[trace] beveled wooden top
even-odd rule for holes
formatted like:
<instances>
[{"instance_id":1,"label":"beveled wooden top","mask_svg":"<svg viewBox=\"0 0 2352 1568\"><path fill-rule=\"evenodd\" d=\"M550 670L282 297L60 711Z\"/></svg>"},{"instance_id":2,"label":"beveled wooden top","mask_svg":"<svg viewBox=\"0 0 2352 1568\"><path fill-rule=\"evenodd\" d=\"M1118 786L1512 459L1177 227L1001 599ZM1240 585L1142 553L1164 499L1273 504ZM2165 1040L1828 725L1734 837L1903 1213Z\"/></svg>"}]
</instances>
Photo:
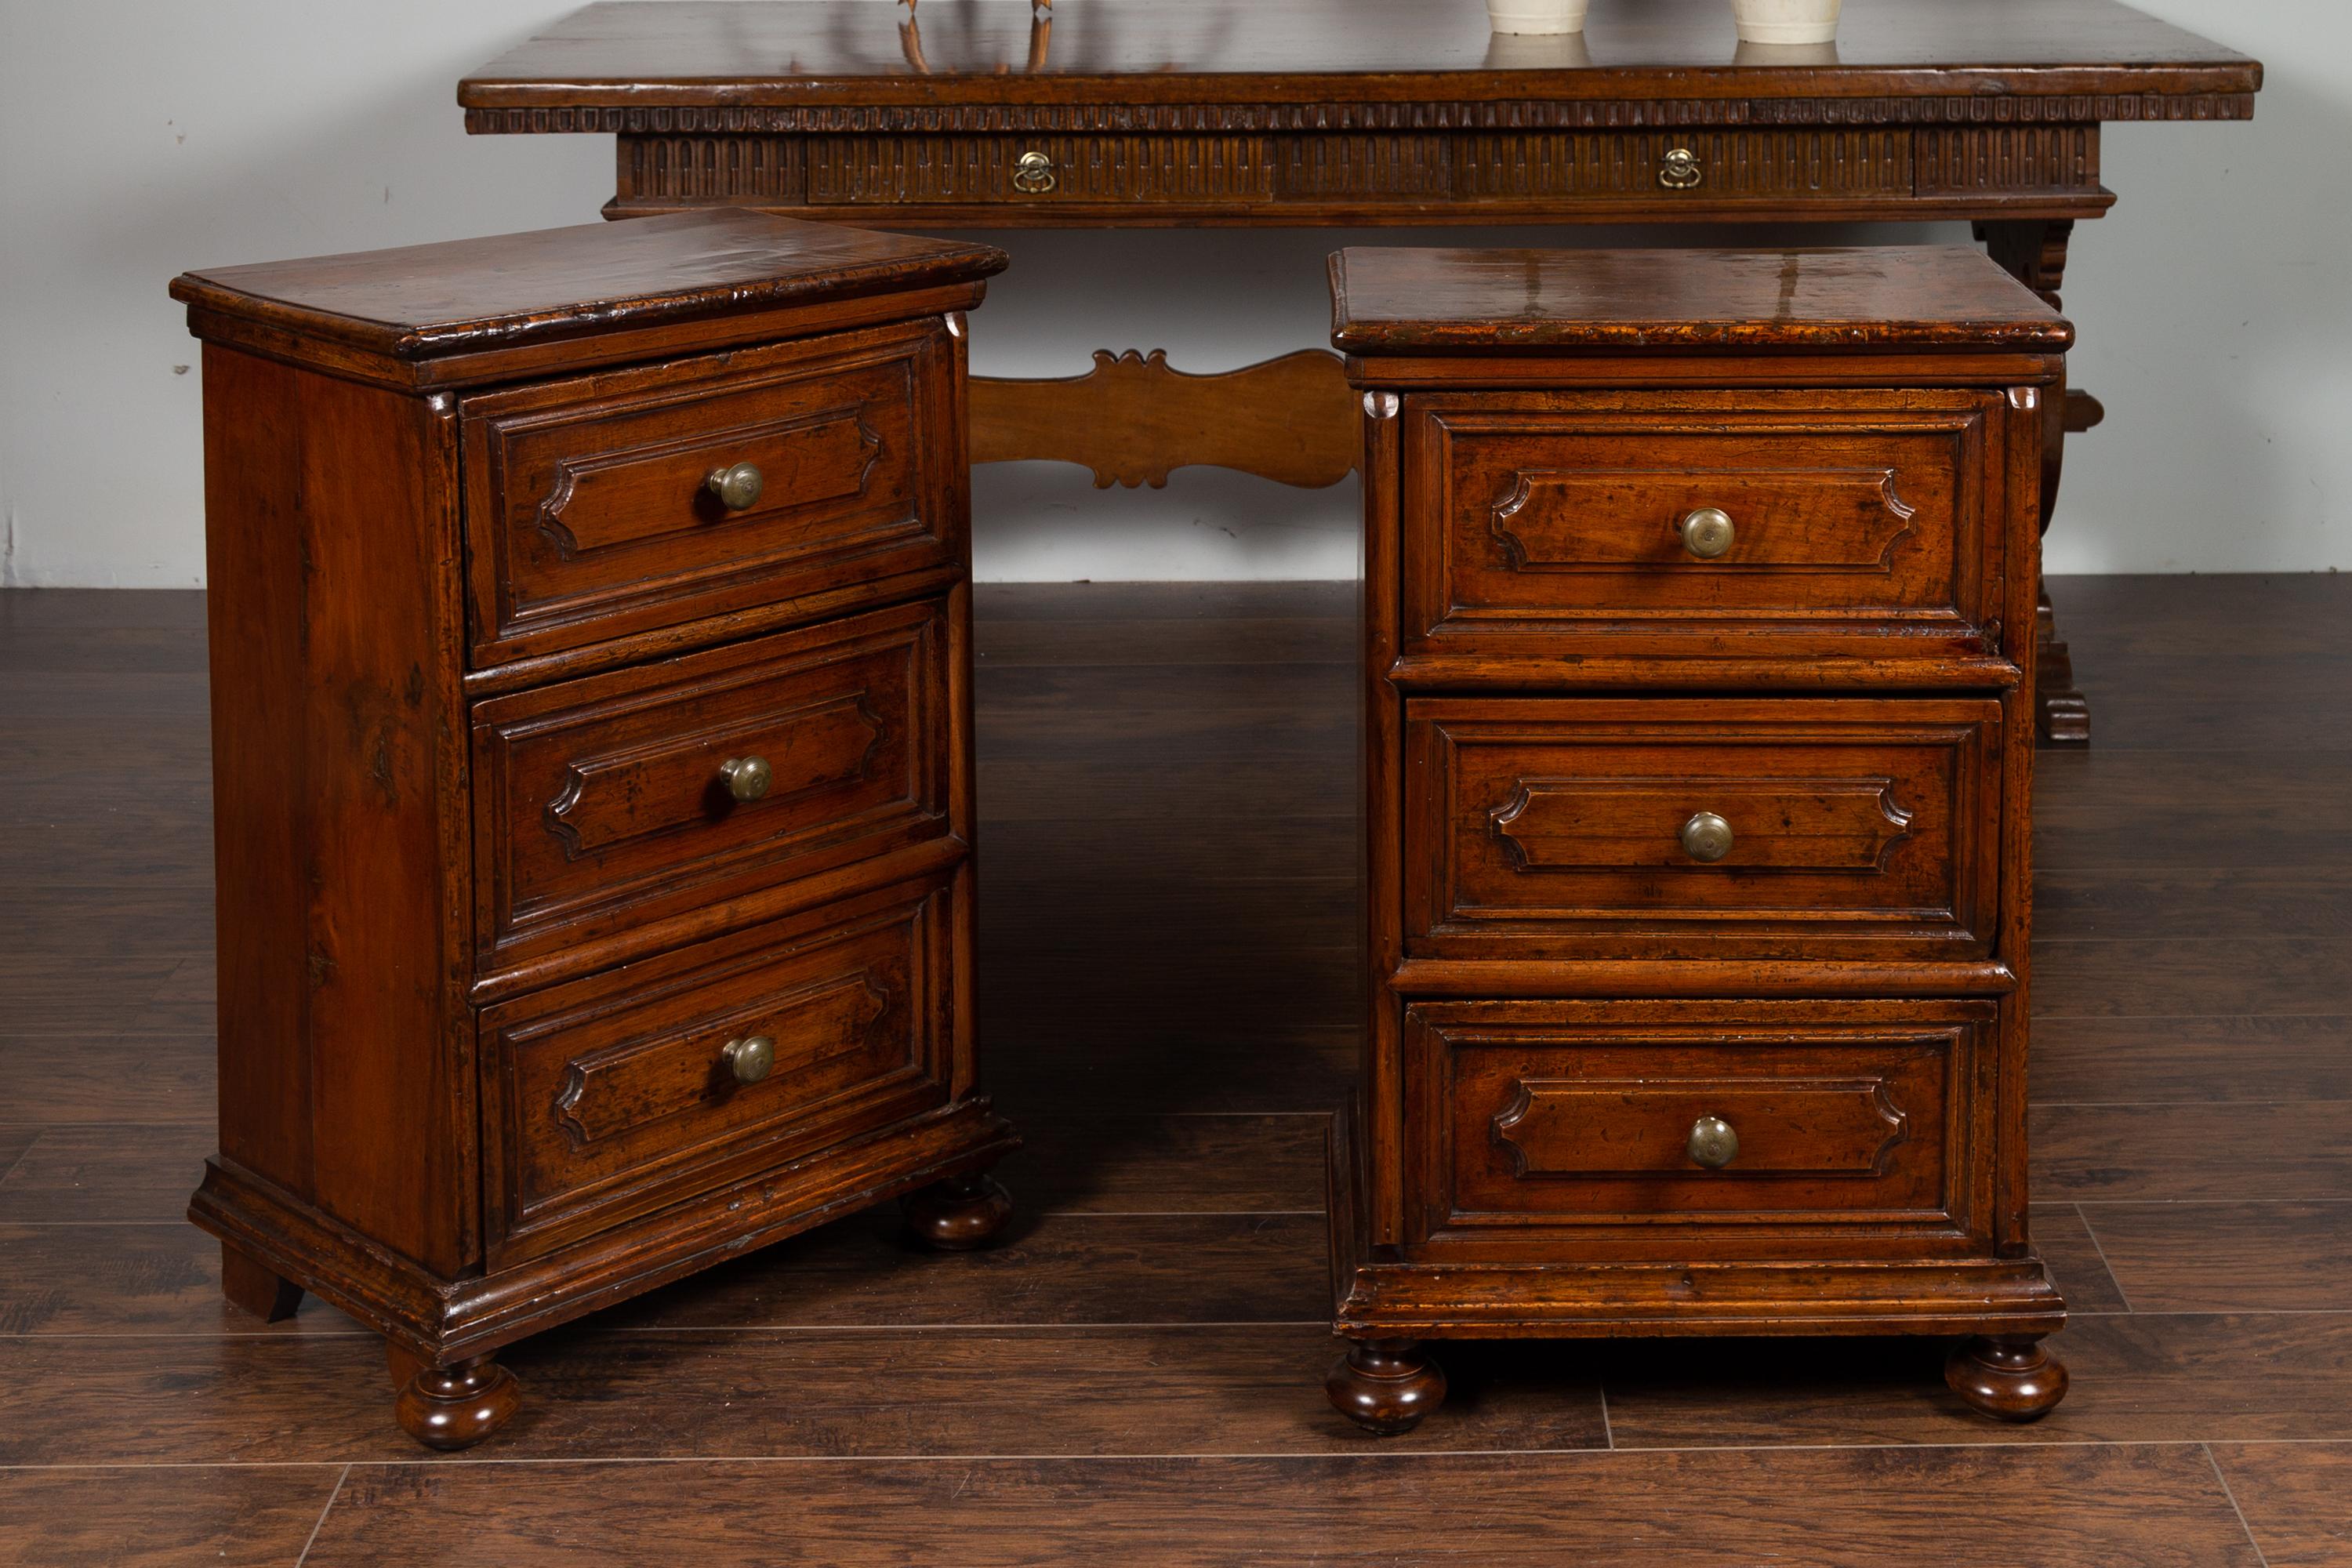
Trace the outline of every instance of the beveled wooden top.
<instances>
[{"instance_id":1,"label":"beveled wooden top","mask_svg":"<svg viewBox=\"0 0 2352 1568\"><path fill-rule=\"evenodd\" d=\"M188 272L171 284L171 296L212 317L257 321L278 331L326 339L394 360L417 361L554 342L603 331L688 322L724 313L803 305L974 280L1003 270L1008 258L992 247L864 230L734 209L720 209L644 219Z\"/></svg>"},{"instance_id":2,"label":"beveled wooden top","mask_svg":"<svg viewBox=\"0 0 2352 1568\"><path fill-rule=\"evenodd\" d=\"M1593 0L1584 34L1568 39L1507 38L1492 36L1479 0L1065 0L1036 27L1028 0L932 0L909 9L865 0L645 0L591 5L466 78L457 93L475 131L664 129L647 114L664 105L726 110L842 105L1044 106L1171 104L1249 106L1270 124L1304 104L1625 99L2017 98L2075 94L2143 100L2091 106L2074 120L2220 112L2188 105L2257 90L2262 70L2255 61L2111 0L1848 0L1833 47L1763 50L1739 46L1726 0ZM560 123L486 111L553 107L600 111Z\"/></svg>"},{"instance_id":3,"label":"beveled wooden top","mask_svg":"<svg viewBox=\"0 0 2352 1568\"><path fill-rule=\"evenodd\" d=\"M2072 324L1984 254L1966 246L1776 249L1494 249L1349 247L1332 255L1333 343L1349 353L1388 355L1529 350L1549 353L1931 351L2063 352L2074 341Z\"/></svg>"}]
</instances>

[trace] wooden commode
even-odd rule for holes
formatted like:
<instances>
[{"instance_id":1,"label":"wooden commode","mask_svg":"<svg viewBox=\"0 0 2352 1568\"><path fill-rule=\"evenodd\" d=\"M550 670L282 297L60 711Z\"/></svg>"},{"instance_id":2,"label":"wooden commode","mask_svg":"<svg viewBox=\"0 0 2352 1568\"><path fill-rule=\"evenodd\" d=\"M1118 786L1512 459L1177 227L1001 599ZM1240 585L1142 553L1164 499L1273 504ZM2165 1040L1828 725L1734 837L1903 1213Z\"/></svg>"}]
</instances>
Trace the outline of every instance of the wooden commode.
<instances>
[{"instance_id":1,"label":"wooden commode","mask_svg":"<svg viewBox=\"0 0 2352 1568\"><path fill-rule=\"evenodd\" d=\"M2060 384L2070 325L1991 260L1962 247L1854 250L1573 252L1350 249L1333 257L1334 339L1364 406L1370 993L1362 1084L1333 1144L1335 1329L1353 1343L1329 1384L1339 1408L1374 1431L1403 1431L1443 1400L1444 1380L1422 1342L1470 1336L1959 1334L1947 1378L1971 1406L2023 1420L2055 1406L2066 1379L2039 1343L2065 1316L2027 1233L2025 1118L2032 679L2044 399Z\"/></svg>"},{"instance_id":2,"label":"wooden commode","mask_svg":"<svg viewBox=\"0 0 2352 1568\"><path fill-rule=\"evenodd\" d=\"M1003 1226L1011 1203L983 1172L1016 1142L975 1088L971 1014L972 826L964 316L1005 259L994 249L719 210L657 220L188 274L173 285L204 345L215 786L219 894L221 1144L189 1213L221 1239L228 1297L273 1319L311 1290L386 1336L403 1426L436 1447L478 1441L516 1408L516 1382L490 1358L500 1345L877 1201L904 1194L915 1229L940 1246L976 1245Z\"/></svg>"}]
</instances>

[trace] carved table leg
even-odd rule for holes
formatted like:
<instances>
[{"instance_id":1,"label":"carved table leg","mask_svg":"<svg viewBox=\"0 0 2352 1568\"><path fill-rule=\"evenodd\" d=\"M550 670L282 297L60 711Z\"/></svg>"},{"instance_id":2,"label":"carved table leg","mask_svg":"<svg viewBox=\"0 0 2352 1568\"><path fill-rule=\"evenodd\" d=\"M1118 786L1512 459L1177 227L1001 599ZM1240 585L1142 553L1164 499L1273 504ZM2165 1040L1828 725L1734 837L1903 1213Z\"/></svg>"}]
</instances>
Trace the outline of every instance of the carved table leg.
<instances>
[{"instance_id":1,"label":"carved table leg","mask_svg":"<svg viewBox=\"0 0 2352 1568\"><path fill-rule=\"evenodd\" d=\"M2072 219L2001 221L1978 224L1974 228L1991 258L2041 296L2053 309L2060 309L2067 248L2074 225ZM2085 742L2091 738L2087 699L2076 689L2066 644L2056 639L2053 615L2046 588L2038 595L2036 696L2037 734L2051 742ZM2046 534L2057 500L2066 433L2087 430L2100 422L2105 409L2088 394L2068 391L2062 381L2044 399L2041 530Z\"/></svg>"},{"instance_id":2,"label":"carved table leg","mask_svg":"<svg viewBox=\"0 0 2352 1568\"><path fill-rule=\"evenodd\" d=\"M2065 1366L2048 1353L2039 1336L1980 1336L1963 1341L1951 1353L1946 1363L1946 1383L1968 1405L1982 1414L2015 1422L2031 1422L2049 1414L2063 1399L2069 1384Z\"/></svg>"},{"instance_id":3,"label":"carved table leg","mask_svg":"<svg viewBox=\"0 0 2352 1568\"><path fill-rule=\"evenodd\" d=\"M304 1294L301 1287L276 1274L273 1270L225 1243L222 1247L223 1294L229 1301L266 1321L276 1322L293 1317Z\"/></svg>"},{"instance_id":4,"label":"carved table leg","mask_svg":"<svg viewBox=\"0 0 2352 1568\"><path fill-rule=\"evenodd\" d=\"M1411 1340L1376 1340L1352 1342L1346 1355L1335 1364L1325 1384L1334 1408L1376 1436L1392 1436L1410 1431L1444 1401L1447 1384L1442 1370L1428 1355L1421 1342Z\"/></svg>"},{"instance_id":5,"label":"carved table leg","mask_svg":"<svg viewBox=\"0 0 2352 1568\"><path fill-rule=\"evenodd\" d=\"M520 1387L514 1376L488 1355L468 1358L446 1367L434 1367L395 1344L387 1343L387 1361L395 1390L394 1415L401 1427L420 1444L440 1450L462 1449L480 1442L500 1428L520 1405Z\"/></svg>"},{"instance_id":6,"label":"carved table leg","mask_svg":"<svg viewBox=\"0 0 2352 1568\"><path fill-rule=\"evenodd\" d=\"M982 1173L946 1179L917 1191L902 1200L902 1211L909 1229L926 1244L939 1250L958 1251L977 1249L999 1237L1013 1213L1013 1202L1006 1189L991 1176Z\"/></svg>"}]
</instances>

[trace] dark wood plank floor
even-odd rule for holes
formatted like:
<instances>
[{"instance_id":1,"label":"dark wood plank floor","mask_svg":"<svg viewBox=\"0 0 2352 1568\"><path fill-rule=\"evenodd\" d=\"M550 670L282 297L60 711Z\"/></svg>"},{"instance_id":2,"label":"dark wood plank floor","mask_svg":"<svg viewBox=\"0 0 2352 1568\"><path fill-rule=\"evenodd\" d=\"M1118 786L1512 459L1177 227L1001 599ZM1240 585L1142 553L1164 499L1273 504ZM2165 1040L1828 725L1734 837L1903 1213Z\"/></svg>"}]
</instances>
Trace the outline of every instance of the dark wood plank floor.
<instances>
[{"instance_id":1,"label":"dark wood plank floor","mask_svg":"<svg viewBox=\"0 0 2352 1568\"><path fill-rule=\"evenodd\" d=\"M213 953L201 600L192 594L0 595L0 1564L647 1564L1406 1562L2035 1565L2352 1564L2352 580L2327 578L2078 579L2060 584L2068 634L2098 715L2092 750L2042 753L2035 1122L2039 1236L2078 1313L2063 1340L2075 1392L2049 1422L2020 1430L1968 1417L1939 1386L1939 1346L1906 1342L1472 1347L1451 1355L1454 1402L1414 1436L1375 1445L1327 1413L1319 1143L1352 1058L1357 916L1352 589L1301 586L1003 588L982 594L982 1001L992 1083L1033 1142L1006 1173L1025 1207L1008 1246L973 1258L917 1255L878 1214L849 1220L516 1350L530 1403L499 1439L455 1459L425 1456L392 1427L375 1346L329 1309L264 1327L219 1302L215 1250L178 1217L211 1138Z\"/></svg>"}]
</instances>

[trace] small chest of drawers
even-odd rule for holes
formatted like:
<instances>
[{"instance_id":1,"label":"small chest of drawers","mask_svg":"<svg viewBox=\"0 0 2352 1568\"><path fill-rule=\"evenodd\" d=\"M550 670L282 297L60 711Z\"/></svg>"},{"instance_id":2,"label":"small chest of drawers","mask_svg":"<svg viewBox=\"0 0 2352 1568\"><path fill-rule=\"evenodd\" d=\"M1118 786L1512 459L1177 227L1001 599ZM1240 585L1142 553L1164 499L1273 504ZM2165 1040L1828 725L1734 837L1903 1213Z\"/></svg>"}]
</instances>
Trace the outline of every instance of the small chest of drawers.
<instances>
[{"instance_id":1,"label":"small chest of drawers","mask_svg":"<svg viewBox=\"0 0 2352 1568\"><path fill-rule=\"evenodd\" d=\"M2039 1343L2065 1316L2026 1231L2024 1119L2032 657L2042 400L2057 382L2071 328L1982 255L1961 247L1853 251L1345 251L1333 258L1335 337L1365 407L1367 751L1370 981L1362 1082L1332 1145L1335 1328L1352 1346L1329 1382L1335 1405L1375 1432L1410 1428L1443 1399L1444 1379L1424 1342L1459 1337L1913 1333L1965 1336L1946 1367L1957 1395L1984 1412L2029 1419L2058 1403L2065 1373Z\"/></svg>"},{"instance_id":2,"label":"small chest of drawers","mask_svg":"<svg viewBox=\"0 0 2352 1568\"><path fill-rule=\"evenodd\" d=\"M964 317L1004 258L994 249L725 212L186 275L173 286L204 347L220 963L221 1142L190 1215L221 1238L229 1298L274 1317L311 1290L386 1336L403 1426L439 1447L478 1441L514 1410L517 1384L490 1353L513 1340L876 1201L903 1195L918 1232L946 1247L986 1240L1010 1211L985 1169L1015 1143L976 1086L971 1025L972 823Z\"/></svg>"}]
</instances>

